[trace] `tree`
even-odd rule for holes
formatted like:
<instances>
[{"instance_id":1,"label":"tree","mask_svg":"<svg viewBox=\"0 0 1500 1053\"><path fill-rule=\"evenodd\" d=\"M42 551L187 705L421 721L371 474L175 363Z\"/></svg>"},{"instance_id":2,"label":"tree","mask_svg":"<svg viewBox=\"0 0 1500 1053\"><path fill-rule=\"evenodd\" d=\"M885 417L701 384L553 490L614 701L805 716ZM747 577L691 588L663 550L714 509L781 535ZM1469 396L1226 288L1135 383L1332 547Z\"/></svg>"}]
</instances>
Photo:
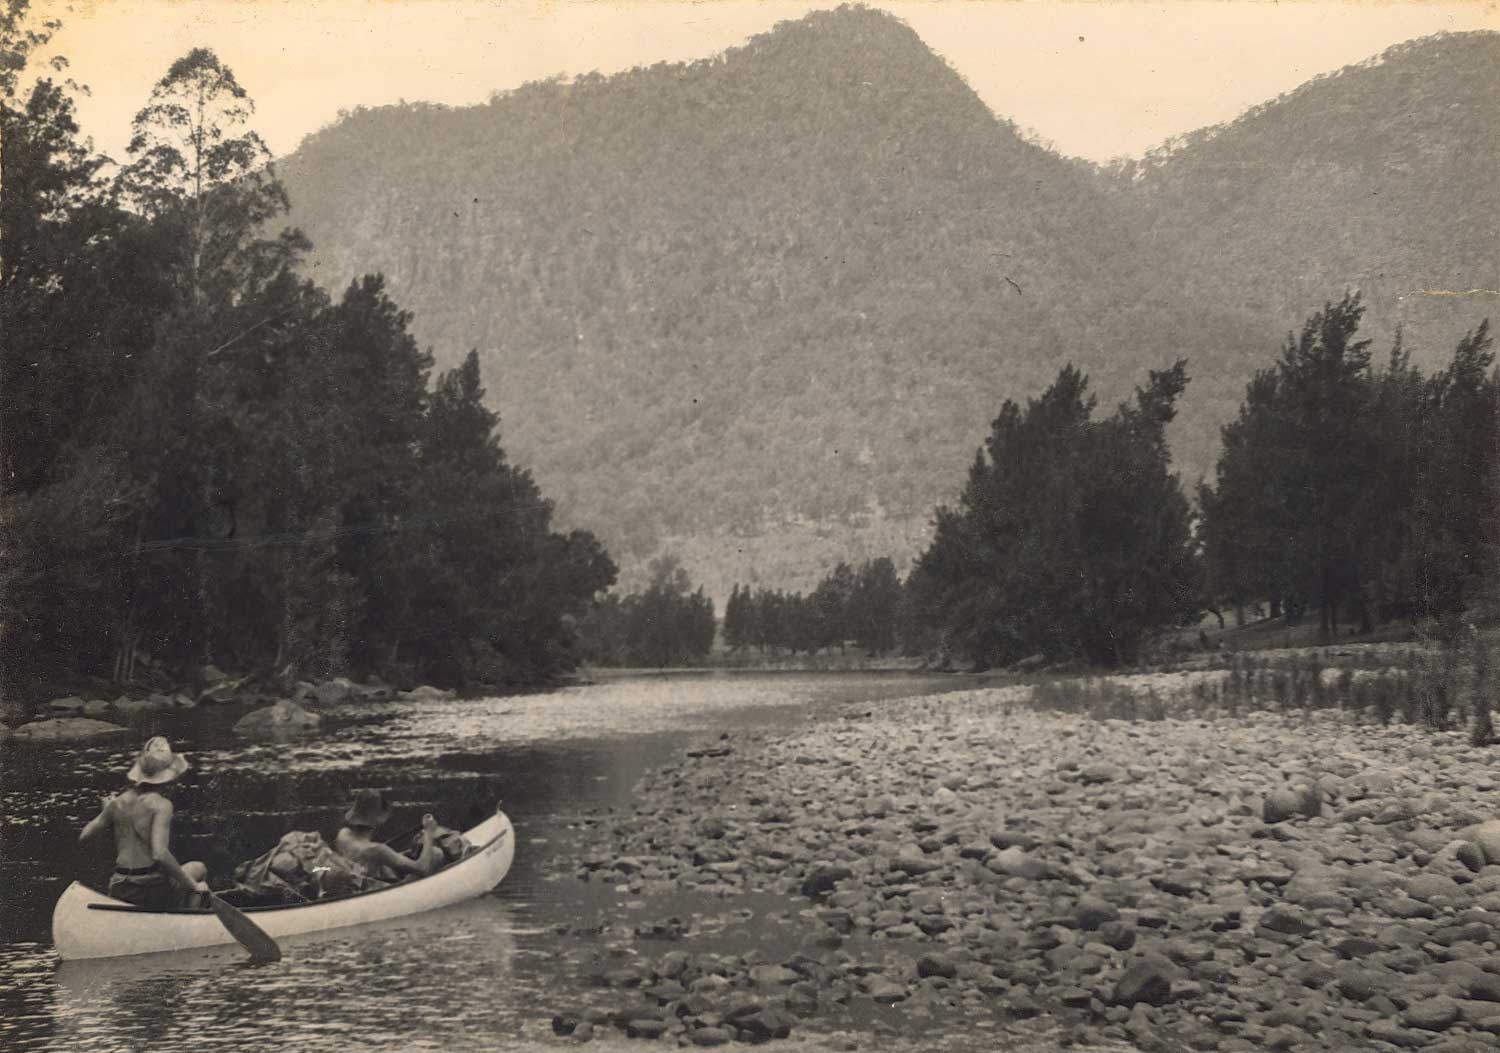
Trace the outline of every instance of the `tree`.
<instances>
[{"instance_id":1,"label":"tree","mask_svg":"<svg viewBox=\"0 0 1500 1053\"><path fill-rule=\"evenodd\" d=\"M980 667L1014 661L1034 653L1056 656L1077 654L1106 667L1135 661L1148 634L1181 622L1196 609L1198 582L1187 503L1169 467L1164 431L1187 380L1183 361L1168 370L1153 373L1132 404L1122 405L1111 418L1095 422L1086 377L1070 365L1063 369L1052 386L1024 409L1007 400L974 461L958 507L937 510L934 541L918 560L909 588L916 609L938 622L952 646Z\"/></svg>"},{"instance_id":2,"label":"tree","mask_svg":"<svg viewBox=\"0 0 1500 1053\"><path fill-rule=\"evenodd\" d=\"M723 628L725 645L731 650L737 652L742 650L753 642L753 615L751 594L748 586L742 588L737 582L733 584L731 594L726 604Z\"/></svg>"},{"instance_id":3,"label":"tree","mask_svg":"<svg viewBox=\"0 0 1500 1053\"><path fill-rule=\"evenodd\" d=\"M850 610L855 587L855 573L847 563L841 561L817 586L808 601L811 607L810 624L806 632L797 638L805 640L811 651L835 645L842 647L850 635Z\"/></svg>"},{"instance_id":4,"label":"tree","mask_svg":"<svg viewBox=\"0 0 1500 1053\"><path fill-rule=\"evenodd\" d=\"M862 563L857 575L850 604L850 634L857 644L877 657L895 649L899 614L902 597L902 584L889 557L882 557Z\"/></svg>"},{"instance_id":5,"label":"tree","mask_svg":"<svg viewBox=\"0 0 1500 1053\"><path fill-rule=\"evenodd\" d=\"M1354 339L1363 310L1358 296L1351 295L1311 316L1298 337L1289 337L1276 368L1259 373L1248 387L1238 418L1224 429L1216 486L1200 489L1207 582L1215 595L1237 605L1269 598L1273 614L1295 619L1308 605L1318 607L1323 634L1335 633L1342 611L1367 631L1377 618L1431 616L1461 610L1493 572L1485 539L1498 510L1491 461L1497 425L1488 326L1482 325L1460 342L1450 367L1428 379L1412 366L1399 335L1384 370L1371 371L1369 342Z\"/></svg>"},{"instance_id":6,"label":"tree","mask_svg":"<svg viewBox=\"0 0 1500 1053\"><path fill-rule=\"evenodd\" d=\"M123 195L153 221L170 225L179 233L181 250L175 262L184 301L195 307L231 301L248 285L284 263L288 244L302 245L297 237L273 241L259 238L259 229L289 208L286 192L274 173L270 152L257 133L247 126L255 106L232 72L210 49L196 48L176 61L153 89L147 105L134 117L129 152L133 161L120 172L119 185Z\"/></svg>"},{"instance_id":7,"label":"tree","mask_svg":"<svg viewBox=\"0 0 1500 1053\"><path fill-rule=\"evenodd\" d=\"M650 563L650 585L643 593L626 597L624 604L628 652L634 662L644 665L665 667L707 657L712 647L716 629L713 604L700 587L694 590L686 570L674 554L664 553Z\"/></svg>"}]
</instances>

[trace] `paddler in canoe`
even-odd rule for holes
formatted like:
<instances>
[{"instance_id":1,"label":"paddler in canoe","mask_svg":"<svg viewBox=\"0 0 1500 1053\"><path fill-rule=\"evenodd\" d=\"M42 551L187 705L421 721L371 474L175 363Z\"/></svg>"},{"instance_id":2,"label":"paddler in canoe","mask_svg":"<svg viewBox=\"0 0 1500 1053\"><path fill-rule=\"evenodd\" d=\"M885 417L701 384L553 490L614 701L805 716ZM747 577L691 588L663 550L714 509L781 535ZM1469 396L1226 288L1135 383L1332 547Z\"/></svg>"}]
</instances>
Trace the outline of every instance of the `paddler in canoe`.
<instances>
[{"instance_id":1,"label":"paddler in canoe","mask_svg":"<svg viewBox=\"0 0 1500 1053\"><path fill-rule=\"evenodd\" d=\"M415 860L374 839L375 832L390 817L390 810L381 791L362 789L354 792L352 805L345 814L345 824L335 837L334 850L345 858L362 866L370 876L384 880L394 880L407 875L425 877L447 858L435 845L439 828L433 816L427 813L422 817L421 852Z\"/></svg>"},{"instance_id":2,"label":"paddler in canoe","mask_svg":"<svg viewBox=\"0 0 1500 1053\"><path fill-rule=\"evenodd\" d=\"M159 736L148 740L125 777L131 785L122 793L104 798L99 814L82 829L79 841L85 841L110 828L115 835L116 863L108 885L109 896L133 905L158 910L197 906L209 891L206 866L200 862L179 863L169 848L174 809L170 797L175 781L190 767L184 754L174 753L167 739Z\"/></svg>"}]
</instances>

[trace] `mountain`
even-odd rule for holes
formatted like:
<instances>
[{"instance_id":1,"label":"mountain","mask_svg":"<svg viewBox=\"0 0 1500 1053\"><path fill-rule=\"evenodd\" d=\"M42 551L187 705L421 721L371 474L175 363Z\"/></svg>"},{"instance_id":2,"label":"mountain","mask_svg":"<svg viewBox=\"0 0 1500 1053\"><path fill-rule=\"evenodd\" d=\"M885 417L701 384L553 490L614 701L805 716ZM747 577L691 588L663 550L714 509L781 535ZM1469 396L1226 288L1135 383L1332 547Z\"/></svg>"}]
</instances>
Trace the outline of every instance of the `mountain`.
<instances>
[{"instance_id":1,"label":"mountain","mask_svg":"<svg viewBox=\"0 0 1500 1053\"><path fill-rule=\"evenodd\" d=\"M1388 341L1402 325L1407 348L1426 364L1444 363L1460 337L1500 305L1500 230L1500 97L1493 88L1500 65L1500 33L1441 34L1399 45L1361 64L1321 77L1222 126L1198 130L1117 174L1119 199L1186 267L1188 294L1217 296L1229 307L1292 324L1348 288L1360 289L1370 310L1366 330Z\"/></svg>"},{"instance_id":2,"label":"mountain","mask_svg":"<svg viewBox=\"0 0 1500 1053\"><path fill-rule=\"evenodd\" d=\"M956 495L974 451L1004 399L1037 395L1066 360L1086 368L1105 406L1127 396L1148 370L1187 356L1194 379L1170 438L1189 482L1212 470L1219 426L1234 411L1250 371L1274 359L1282 335L1316 305L1363 281L1359 260L1409 280L1407 229L1423 228L1423 216L1387 216L1379 229L1342 225L1348 184L1372 179L1389 194L1433 176L1431 165L1386 172L1374 152L1331 151L1353 174L1334 184L1319 179L1320 98L1344 82L1332 77L1128 172L1103 173L1025 140L896 18L848 6L790 22L712 60L529 85L470 109L412 105L357 111L311 138L281 164L297 223L315 242L310 273L336 292L358 274L379 269L442 366L478 347L507 449L557 501L560 519L596 529L633 579L654 553L668 547L716 594L735 580L806 589L839 558L910 557L925 543L932 507ZM1494 103L1478 101L1479 114L1428 127L1426 146L1381 142L1417 155L1468 131L1467 143L1442 154L1444 181L1462 149L1494 148ZM1476 166L1461 186L1424 190L1475 228L1496 180ZM1420 69L1403 77L1425 111L1475 97L1471 54L1430 99ZM1339 120L1367 130L1406 101L1361 88ZM1327 246L1303 229L1309 215L1340 236ZM1494 283L1442 272L1451 289ZM1236 243L1226 262L1214 260L1216 238ZM1426 52L1397 56L1396 65L1428 65ZM1279 245L1297 270L1291 279L1274 259ZM1452 297L1432 310L1442 320L1461 305Z\"/></svg>"}]
</instances>

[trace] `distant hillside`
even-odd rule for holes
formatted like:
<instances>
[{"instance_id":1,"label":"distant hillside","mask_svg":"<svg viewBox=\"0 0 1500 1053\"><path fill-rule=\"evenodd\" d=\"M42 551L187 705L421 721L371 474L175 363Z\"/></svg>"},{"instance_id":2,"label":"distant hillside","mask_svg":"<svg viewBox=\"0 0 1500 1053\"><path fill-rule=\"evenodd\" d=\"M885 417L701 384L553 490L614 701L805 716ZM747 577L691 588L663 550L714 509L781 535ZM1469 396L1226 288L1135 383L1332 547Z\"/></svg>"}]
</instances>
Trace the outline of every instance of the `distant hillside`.
<instances>
[{"instance_id":1,"label":"distant hillside","mask_svg":"<svg viewBox=\"0 0 1500 1053\"><path fill-rule=\"evenodd\" d=\"M1233 410L1250 369L1273 359L1281 335L1306 314L1275 274L1257 274L1250 248L1231 253L1246 264L1207 271L1214 192L1259 203L1231 209L1244 229L1219 238L1280 244L1303 211L1337 199L1313 177L1299 184L1315 203L1290 209L1258 189L1266 173L1294 165L1276 156L1219 170L1197 153L1230 135L1184 149L1128 187L1025 141L895 18L847 7L786 24L715 60L528 86L471 109L408 106L358 112L307 141L282 166L298 223L317 245L313 274L336 291L357 274L380 269L442 366L479 347L508 450L557 499L562 519L595 528L630 574L662 546L676 549L696 578L723 592L733 579L807 588L838 558L913 554L924 541L932 506L956 495L973 452L1004 398L1035 395L1069 359L1089 369L1105 402L1125 397L1147 370L1187 355L1194 378L1172 441L1190 480L1213 467L1218 425ZM1296 259L1298 280L1317 303L1343 292L1346 270ZM1491 182L1450 208L1479 227L1470 199L1494 201ZM1316 105L1299 101L1304 127L1293 143L1319 134ZM1371 259L1404 258L1404 241L1393 240ZM1349 120L1375 125L1383 108Z\"/></svg>"},{"instance_id":2,"label":"distant hillside","mask_svg":"<svg viewBox=\"0 0 1500 1053\"><path fill-rule=\"evenodd\" d=\"M1187 269L1189 295L1217 297L1223 304L1291 325L1349 287L1361 289L1370 308L1367 327L1387 340L1403 325L1406 346L1425 362L1445 361L1462 334L1500 307L1500 94L1494 89L1500 68L1500 34L1494 33L1443 34L1402 44L1369 61L1316 80L1254 109L1228 125L1200 130L1139 163L1119 197Z\"/></svg>"}]
</instances>

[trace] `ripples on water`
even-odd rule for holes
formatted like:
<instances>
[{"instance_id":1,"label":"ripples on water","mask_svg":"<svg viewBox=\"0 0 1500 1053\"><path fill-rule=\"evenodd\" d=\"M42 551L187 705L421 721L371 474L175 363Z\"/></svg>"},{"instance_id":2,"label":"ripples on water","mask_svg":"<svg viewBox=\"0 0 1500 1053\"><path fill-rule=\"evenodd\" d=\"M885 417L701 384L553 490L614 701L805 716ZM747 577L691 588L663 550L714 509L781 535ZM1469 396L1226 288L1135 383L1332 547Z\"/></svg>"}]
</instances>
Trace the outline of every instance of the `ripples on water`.
<instances>
[{"instance_id":1,"label":"ripples on water","mask_svg":"<svg viewBox=\"0 0 1500 1053\"><path fill-rule=\"evenodd\" d=\"M425 809L456 826L502 799L519 833L516 864L499 892L448 910L383 924L291 939L281 964L251 967L237 948L58 965L48 935L52 903L73 877L101 885L111 864L107 843L79 847L76 832L97 810L101 795L119 790L138 742L4 751L0 764L0 1049L78 1051L429 1049L451 1051L532 1047L560 967L549 931L594 909L584 895L543 878L545 857L568 839L567 815L598 804L628 805L639 773L681 748L685 736L795 723L824 703L892 698L961 686L950 679L888 676L710 676L630 678L540 695L453 701L367 703L324 709L324 726L313 736L285 742L244 742L230 730L244 709L209 708L142 721L138 737L166 733L194 764L178 797L174 846L180 858L204 858L216 873L259 853L289 829L318 829L331 838L350 789L367 785L387 790L399 806L389 830L410 826Z\"/></svg>"}]
</instances>

